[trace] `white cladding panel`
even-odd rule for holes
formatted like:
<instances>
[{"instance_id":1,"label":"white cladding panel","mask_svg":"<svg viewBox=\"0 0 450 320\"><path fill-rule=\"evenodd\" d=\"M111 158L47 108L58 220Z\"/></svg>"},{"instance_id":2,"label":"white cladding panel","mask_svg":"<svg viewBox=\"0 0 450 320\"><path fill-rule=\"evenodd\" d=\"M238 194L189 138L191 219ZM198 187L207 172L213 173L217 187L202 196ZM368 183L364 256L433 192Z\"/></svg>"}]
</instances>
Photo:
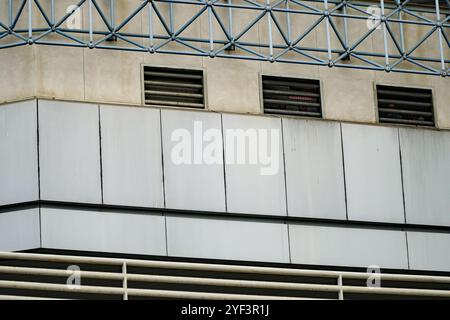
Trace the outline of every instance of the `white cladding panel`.
<instances>
[{"instance_id":1,"label":"white cladding panel","mask_svg":"<svg viewBox=\"0 0 450 320\"><path fill-rule=\"evenodd\" d=\"M147 207L164 207L163 190L160 119L160 110L147 108L100 106L102 158L102 170L104 203L111 204Z\"/></svg>"},{"instance_id":2,"label":"white cladding panel","mask_svg":"<svg viewBox=\"0 0 450 320\"><path fill-rule=\"evenodd\" d=\"M40 237L39 214L39 209L35 209L21 210L17 211L5 212L0 212L0 251L18 251L40 248Z\"/></svg>"},{"instance_id":3,"label":"white cladding panel","mask_svg":"<svg viewBox=\"0 0 450 320\"><path fill-rule=\"evenodd\" d=\"M339 123L331 122L300 120L286 118L282 120L283 126L284 147L286 167L286 179L288 206L288 215L302 217L340 219L346 220L346 210L342 156L341 133Z\"/></svg>"},{"instance_id":4,"label":"white cladding panel","mask_svg":"<svg viewBox=\"0 0 450 320\"><path fill-rule=\"evenodd\" d=\"M399 146L398 135L398 129L378 126L342 124L343 143L348 214L348 220L354 220L384 222L404 223L404 215Z\"/></svg>"},{"instance_id":5,"label":"white cladding panel","mask_svg":"<svg viewBox=\"0 0 450 320\"><path fill-rule=\"evenodd\" d=\"M435 131L415 129L400 129L400 136L402 159L406 214L407 223L416 224L443 225L450 226L450 133L443 131Z\"/></svg>"},{"instance_id":6,"label":"white cladding panel","mask_svg":"<svg viewBox=\"0 0 450 320\"><path fill-rule=\"evenodd\" d=\"M328 226L292 224L289 227L291 255L292 263L303 264L366 267L375 265L381 268L393 268L408 269L406 238L405 232L401 231L387 230L381 230L366 228Z\"/></svg>"},{"instance_id":7,"label":"white cladding panel","mask_svg":"<svg viewBox=\"0 0 450 320\"><path fill-rule=\"evenodd\" d=\"M33 100L0 106L0 206L3 205L31 201L38 200L39 196L38 185L38 168L37 145L37 123L36 100Z\"/></svg>"},{"instance_id":8,"label":"white cladding panel","mask_svg":"<svg viewBox=\"0 0 450 320\"><path fill-rule=\"evenodd\" d=\"M260 221L237 220L224 218L202 218L167 216L167 222L168 256L222 259L254 261L278 262L289 263L289 253L287 227L286 224Z\"/></svg>"},{"instance_id":9,"label":"white cladding panel","mask_svg":"<svg viewBox=\"0 0 450 320\"><path fill-rule=\"evenodd\" d=\"M286 216L286 200L284 166L281 124L280 118L255 116L223 114L223 123L225 158L226 168L227 208L229 212L245 213Z\"/></svg>"},{"instance_id":10,"label":"white cladding panel","mask_svg":"<svg viewBox=\"0 0 450 320\"><path fill-rule=\"evenodd\" d=\"M165 219L162 215L150 214L144 214L109 212L58 209L48 208L41 208L42 247L45 248L122 253L152 255L166 255L165 228Z\"/></svg>"},{"instance_id":11,"label":"white cladding panel","mask_svg":"<svg viewBox=\"0 0 450 320\"><path fill-rule=\"evenodd\" d=\"M439 233L408 231L407 233L410 268L414 270L427 270L446 271L450 271L450 234L443 233Z\"/></svg>"},{"instance_id":12,"label":"white cladding panel","mask_svg":"<svg viewBox=\"0 0 450 320\"><path fill-rule=\"evenodd\" d=\"M101 203L100 153L98 105L67 102L39 100L39 135L41 199L46 200L92 203Z\"/></svg>"},{"instance_id":13,"label":"white cladding panel","mask_svg":"<svg viewBox=\"0 0 450 320\"><path fill-rule=\"evenodd\" d=\"M191 111L161 110L164 163L164 172L166 208L177 209L225 212L225 195L222 140L221 133L221 119L219 114ZM209 145L216 146L216 161L209 161L202 156L207 153ZM209 133L210 135L212 140L207 141Z\"/></svg>"}]
</instances>

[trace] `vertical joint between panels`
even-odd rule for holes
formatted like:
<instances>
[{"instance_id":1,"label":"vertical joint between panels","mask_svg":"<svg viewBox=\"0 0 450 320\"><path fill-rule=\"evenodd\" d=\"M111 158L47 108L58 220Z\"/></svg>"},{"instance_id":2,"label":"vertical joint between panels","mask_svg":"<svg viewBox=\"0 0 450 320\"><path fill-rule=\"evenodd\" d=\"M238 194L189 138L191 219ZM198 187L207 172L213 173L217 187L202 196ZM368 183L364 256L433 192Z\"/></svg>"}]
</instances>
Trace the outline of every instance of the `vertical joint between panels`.
<instances>
[{"instance_id":1,"label":"vertical joint between panels","mask_svg":"<svg viewBox=\"0 0 450 320\"><path fill-rule=\"evenodd\" d=\"M341 154L342 162L343 178L344 194L345 208L346 216L346 220L349 220L348 209L347 187L346 178L345 162L344 145L343 132L342 123L339 123L340 138L341 146Z\"/></svg>"},{"instance_id":2,"label":"vertical joint between panels","mask_svg":"<svg viewBox=\"0 0 450 320\"><path fill-rule=\"evenodd\" d=\"M102 142L101 123L101 106L99 105L97 105L98 111L98 115L99 135L99 147L100 167L100 177L101 199L101 203L104 204L104 195L103 172L103 167Z\"/></svg>"},{"instance_id":3,"label":"vertical joint between panels","mask_svg":"<svg viewBox=\"0 0 450 320\"><path fill-rule=\"evenodd\" d=\"M158 108L159 123L160 138L161 158L161 164L162 192L163 204L163 208L166 208L166 188L165 177L164 154L163 133L163 132L162 110ZM163 213L164 221L165 246L166 256L169 256L168 243L168 238L167 217L167 213Z\"/></svg>"},{"instance_id":4,"label":"vertical joint between panels","mask_svg":"<svg viewBox=\"0 0 450 320\"><path fill-rule=\"evenodd\" d=\"M289 215L288 204L288 192L287 181L286 164L284 134L284 123L283 118L280 119L281 133L282 152L283 168L283 174L285 190L284 193L285 203L286 217L290 216ZM289 263L292 263L291 247L290 234L290 228L288 222L286 218L285 222L287 230L287 239L288 249Z\"/></svg>"},{"instance_id":5,"label":"vertical joint between panels","mask_svg":"<svg viewBox=\"0 0 450 320\"><path fill-rule=\"evenodd\" d=\"M407 221L406 212L406 203L405 198L404 183L403 166L403 162L401 148L401 140L400 129L397 129L398 142L399 154L400 177L401 180L402 196L403 209L404 221L405 225Z\"/></svg>"},{"instance_id":6,"label":"vertical joint between panels","mask_svg":"<svg viewBox=\"0 0 450 320\"><path fill-rule=\"evenodd\" d=\"M227 190L226 171L226 165L225 146L225 139L223 123L223 115L221 112L220 117L221 128L222 140L222 149L223 169L224 189L224 198L225 212L228 212L228 207Z\"/></svg>"}]
</instances>

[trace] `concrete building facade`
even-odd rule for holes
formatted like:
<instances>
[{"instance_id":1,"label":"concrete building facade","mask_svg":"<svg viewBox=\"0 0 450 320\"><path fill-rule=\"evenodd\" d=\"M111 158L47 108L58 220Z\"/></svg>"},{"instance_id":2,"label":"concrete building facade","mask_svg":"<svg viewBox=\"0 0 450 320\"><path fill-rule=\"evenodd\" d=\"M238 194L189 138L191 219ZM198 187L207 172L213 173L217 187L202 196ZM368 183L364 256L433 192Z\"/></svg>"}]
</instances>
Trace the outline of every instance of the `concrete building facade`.
<instances>
[{"instance_id":1,"label":"concrete building facade","mask_svg":"<svg viewBox=\"0 0 450 320\"><path fill-rule=\"evenodd\" d=\"M38 44L7 47L10 35L0 40L0 94L0 251L45 249L266 263L365 268L372 266L401 270L450 272L450 89L448 75L420 74L421 67L411 63L402 73L365 69L363 64L350 68L317 64L261 61L236 57L241 49L227 52L228 58L177 53L179 43L168 44L172 54L121 50L122 41L108 43L111 49ZM199 70L203 71L204 109L145 105L144 66ZM264 114L263 75L319 80L322 119ZM431 89L435 126L427 127L379 123L376 85ZM276 130L280 148L271 150L278 164L276 174L261 175L262 164L236 164L227 161L227 130ZM199 121L203 127L219 133L221 163L177 164L173 162L174 131L182 129L194 138ZM449 68L450 50L448 43L448 8L442 3L442 49L435 37L422 43L414 53L419 57L436 57L431 69ZM109 1L85 1L79 11L82 28L102 30L102 19L94 8L111 5ZM281 41L282 36L275 32L274 20L263 20L244 36L247 42ZM181 28L200 8L169 2L158 2L162 14L167 15L172 4L174 29ZM211 40L210 30L221 33L220 24L208 25L208 8L182 35ZM384 66L385 45L395 50L394 40L383 44L383 28L378 28L363 44L365 50L380 55L375 57ZM326 48L317 55L327 61L326 24L320 24L305 39L304 46ZM149 11L144 10L134 16L122 32L147 34ZM116 26L139 6L150 5L144 1L115 1ZM406 47L427 33L427 25L405 24L402 34ZM367 21L349 18L347 34L350 42L358 38ZM291 33L300 34L312 24L313 15L301 19L293 13ZM37 4L33 2L30 17L34 35L44 23ZM233 18L233 29L243 28L256 12L245 11ZM54 17L63 17L73 0L56 1ZM7 27L9 2L1 0L0 19ZM17 27L26 30L30 20L17 20ZM52 7L52 1L39 1L44 11ZM328 47L336 47L340 40L333 36ZM225 15L227 7L217 7L217 15ZM148 47L147 39L137 38L142 47ZM256 51L265 55L270 48L263 46ZM14 11L21 7L21 1L13 1ZM434 19L431 12L423 12L425 19ZM304 4L324 6L323 0ZM58 34L50 33L50 41L57 41ZM89 31L79 38L89 42ZM329 2L329 11L341 3ZM155 34L163 25L154 22ZM336 21L336 27L344 28L343 21ZM352 56L347 64L358 64ZM208 42L198 45L208 50ZM368 2L367 7L381 3ZM245 5L250 2L231 2Z\"/></svg>"}]
</instances>

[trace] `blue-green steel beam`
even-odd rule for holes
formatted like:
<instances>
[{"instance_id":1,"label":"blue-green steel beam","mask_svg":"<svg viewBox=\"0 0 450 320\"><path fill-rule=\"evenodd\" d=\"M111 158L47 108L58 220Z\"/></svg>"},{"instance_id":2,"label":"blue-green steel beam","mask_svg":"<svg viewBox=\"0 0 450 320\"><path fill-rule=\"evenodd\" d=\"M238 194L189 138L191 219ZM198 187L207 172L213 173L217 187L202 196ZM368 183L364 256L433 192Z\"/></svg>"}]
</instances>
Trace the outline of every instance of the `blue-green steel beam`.
<instances>
[{"instance_id":1,"label":"blue-green steel beam","mask_svg":"<svg viewBox=\"0 0 450 320\"><path fill-rule=\"evenodd\" d=\"M5 12L0 12L0 50L29 44L48 45L143 52L204 56L311 65L436 75L447 77L450 64L450 46L448 33L450 29L450 0L432 0L427 7L413 5L410 0L395 0L387 3L383 0L368 2L345 0L196 0L142 0L125 19L117 21L119 7L115 0L79 0L75 8L68 13L64 12L60 18L56 16L58 1L50 0L8 0ZM408 39L411 44L406 48L404 25L414 25L424 29L424 36L416 39ZM79 7L88 19L82 19L84 27L72 29L63 26L74 14ZM139 15L148 17L142 32L132 33L122 31ZM376 33L380 34L382 50L369 49L361 50L365 42ZM417 52L428 41L435 41L436 56L421 56ZM197 8L194 15L185 21L177 21L177 14L188 7ZM323 37L324 45L316 47L306 46L304 42L308 36ZM203 30L198 37L187 37L182 34L194 24L199 24ZM302 29L295 25L295 17L308 18L314 20ZM256 35L259 41L242 40L255 29L259 29ZM374 16L367 10L369 6L377 6L380 11L380 16ZM364 20L376 21L374 25L364 30ZM261 24L266 28L267 39L260 38ZM45 21L45 26L34 26L37 20ZM156 32L156 24L160 24L164 30ZM360 33L356 39L351 39L350 35ZM248 20L249 13L253 13L254 17ZM63 37L51 37L52 33ZM170 46L176 42L179 46ZM93 17L98 14L99 20ZM27 26L22 25L25 19ZM357 28L357 33L351 29Z\"/></svg>"}]
</instances>

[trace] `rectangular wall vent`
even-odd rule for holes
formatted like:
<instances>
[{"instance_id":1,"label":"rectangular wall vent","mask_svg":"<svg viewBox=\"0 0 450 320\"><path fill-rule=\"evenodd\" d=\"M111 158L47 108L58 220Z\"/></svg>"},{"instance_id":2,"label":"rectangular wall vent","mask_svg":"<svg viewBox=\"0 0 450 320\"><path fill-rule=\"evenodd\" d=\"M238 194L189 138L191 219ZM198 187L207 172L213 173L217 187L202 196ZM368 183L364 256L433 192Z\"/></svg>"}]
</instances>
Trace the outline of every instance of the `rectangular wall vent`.
<instances>
[{"instance_id":1,"label":"rectangular wall vent","mask_svg":"<svg viewBox=\"0 0 450 320\"><path fill-rule=\"evenodd\" d=\"M423 89L409 88L389 86L377 85L377 95L379 119L379 123L393 123L414 125L427 126L434 126L434 119L432 95L432 91L429 89Z\"/></svg>"},{"instance_id":2,"label":"rectangular wall vent","mask_svg":"<svg viewBox=\"0 0 450 320\"><path fill-rule=\"evenodd\" d=\"M280 77L268 76L262 76L263 92L263 100L264 112L268 114L275 114L296 115L310 117L322 117L320 87L320 82L317 80L301 79Z\"/></svg>"},{"instance_id":3,"label":"rectangular wall vent","mask_svg":"<svg viewBox=\"0 0 450 320\"><path fill-rule=\"evenodd\" d=\"M171 106L194 108L204 108L204 97L203 70L174 69L170 68L144 66L144 97L146 105Z\"/></svg>"}]
</instances>

